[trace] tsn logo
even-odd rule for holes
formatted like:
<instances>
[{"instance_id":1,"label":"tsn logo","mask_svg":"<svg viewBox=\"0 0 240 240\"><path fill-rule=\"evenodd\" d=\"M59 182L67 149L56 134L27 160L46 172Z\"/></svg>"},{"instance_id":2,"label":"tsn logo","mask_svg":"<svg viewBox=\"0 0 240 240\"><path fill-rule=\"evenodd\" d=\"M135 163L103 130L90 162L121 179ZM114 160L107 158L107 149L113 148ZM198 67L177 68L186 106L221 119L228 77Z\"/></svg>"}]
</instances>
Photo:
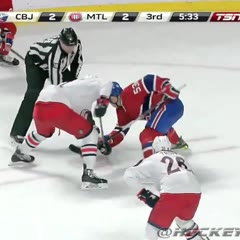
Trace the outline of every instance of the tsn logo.
<instances>
[{"instance_id":1,"label":"tsn logo","mask_svg":"<svg viewBox=\"0 0 240 240\"><path fill-rule=\"evenodd\" d=\"M213 22L236 22L240 21L240 12L215 12L212 16L210 21Z\"/></svg>"}]
</instances>

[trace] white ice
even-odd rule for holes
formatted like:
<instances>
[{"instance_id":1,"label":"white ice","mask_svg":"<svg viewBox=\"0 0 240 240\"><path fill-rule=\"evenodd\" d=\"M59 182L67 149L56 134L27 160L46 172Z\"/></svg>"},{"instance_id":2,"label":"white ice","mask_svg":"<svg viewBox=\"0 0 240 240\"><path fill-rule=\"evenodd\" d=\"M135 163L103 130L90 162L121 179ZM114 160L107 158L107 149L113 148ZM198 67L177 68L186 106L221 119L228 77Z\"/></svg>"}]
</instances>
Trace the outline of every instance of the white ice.
<instances>
[{"instance_id":1,"label":"white ice","mask_svg":"<svg viewBox=\"0 0 240 240\"><path fill-rule=\"evenodd\" d=\"M240 114L239 110L240 96L240 33L238 24L210 24L206 23L180 24L128 23L80 24L76 23L72 25L78 32L83 44L84 63L82 74L96 74L107 80L118 81L124 86L148 73L156 73L170 78L176 87L186 83L187 87L180 93L185 105L185 115L176 125L177 131L188 141L193 153L188 159L192 165L197 176L202 185L203 197L195 218L200 227L240 227L240 151L239 132ZM136 123L122 144L115 149L108 159L100 156L98 161L96 170L99 175L109 180L109 190L84 192L80 188L82 169L82 161L78 156L68 151L68 144L77 142L74 138L63 133L48 140L34 153L36 157L35 167L16 169L8 166L13 149L9 147L9 131L25 91L25 72L23 62L19 68L15 69L0 67L0 122L1 126L0 139L0 240L102 240L142 239L146 222L150 209L145 205L137 200L136 195L122 180L124 169L138 161L142 157L138 136L145 123ZM14 48L24 55L33 42L59 33L66 24L49 23L49 24L26 26L19 28ZM104 120L104 130L107 134L114 126L116 118L113 109L109 109Z\"/></svg>"}]
</instances>

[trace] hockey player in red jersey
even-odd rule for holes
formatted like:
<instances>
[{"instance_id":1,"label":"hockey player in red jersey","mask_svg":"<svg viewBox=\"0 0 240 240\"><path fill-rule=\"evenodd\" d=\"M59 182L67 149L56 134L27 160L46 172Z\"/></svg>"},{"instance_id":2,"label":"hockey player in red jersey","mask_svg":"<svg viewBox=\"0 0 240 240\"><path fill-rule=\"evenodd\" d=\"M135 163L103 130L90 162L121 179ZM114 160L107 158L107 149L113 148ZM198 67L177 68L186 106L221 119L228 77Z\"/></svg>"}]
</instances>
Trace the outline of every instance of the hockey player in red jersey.
<instances>
[{"instance_id":1,"label":"hockey player in red jersey","mask_svg":"<svg viewBox=\"0 0 240 240\"><path fill-rule=\"evenodd\" d=\"M0 22L0 61L9 65L15 65L13 66L19 65L19 60L15 58L9 56L13 43L15 35L17 31L16 25L14 23L8 22ZM6 12L13 11L13 7L12 0L2 0L0 3L0 11L2 12Z\"/></svg>"},{"instance_id":2,"label":"hockey player in red jersey","mask_svg":"<svg viewBox=\"0 0 240 240\"><path fill-rule=\"evenodd\" d=\"M101 152L106 155L110 154L110 147L113 147L117 145L122 141L129 130L132 121L134 121L142 115L142 119L147 121L145 127L139 136L144 157L149 157L152 153L152 143L155 137L166 135L172 144L173 149L189 148L187 144L176 132L173 126L182 116L184 112L184 107L182 102L179 98L179 91L171 85L168 78L163 78L157 75L148 74L138 81L129 85L123 90L118 83L114 82L111 94L109 100L112 106L116 107L117 117L118 120L117 125L113 131L109 134L104 136L104 140L99 142L98 147ZM150 113L146 117L146 111ZM114 138L110 137L114 135ZM117 135L116 133L120 131Z\"/></svg>"}]
</instances>

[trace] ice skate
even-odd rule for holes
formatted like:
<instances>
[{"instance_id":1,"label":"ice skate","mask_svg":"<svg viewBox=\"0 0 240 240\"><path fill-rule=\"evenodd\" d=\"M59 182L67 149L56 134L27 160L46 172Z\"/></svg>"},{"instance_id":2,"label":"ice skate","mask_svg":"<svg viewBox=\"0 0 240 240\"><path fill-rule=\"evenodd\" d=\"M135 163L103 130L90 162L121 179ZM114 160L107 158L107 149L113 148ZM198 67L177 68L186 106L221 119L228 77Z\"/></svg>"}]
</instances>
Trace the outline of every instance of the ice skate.
<instances>
[{"instance_id":1,"label":"ice skate","mask_svg":"<svg viewBox=\"0 0 240 240\"><path fill-rule=\"evenodd\" d=\"M33 162L36 159L33 156L25 154L20 151L21 150L17 148L14 154L12 155L11 160L12 163L16 163L20 162L29 163Z\"/></svg>"},{"instance_id":2,"label":"ice skate","mask_svg":"<svg viewBox=\"0 0 240 240\"><path fill-rule=\"evenodd\" d=\"M15 135L17 136L10 136L10 142L11 146L15 147L15 148L22 144L24 140L24 137L19 135Z\"/></svg>"},{"instance_id":3,"label":"ice skate","mask_svg":"<svg viewBox=\"0 0 240 240\"><path fill-rule=\"evenodd\" d=\"M173 143L171 149L174 149L172 150L177 149L183 149L184 150L189 149L188 144L184 141L182 137L181 136L178 142L179 143L174 144Z\"/></svg>"},{"instance_id":4,"label":"ice skate","mask_svg":"<svg viewBox=\"0 0 240 240\"><path fill-rule=\"evenodd\" d=\"M82 188L83 190L94 189L104 189L108 188L108 181L105 179L100 178L94 174L93 170L91 169L87 169L87 167L84 163L84 171L82 177Z\"/></svg>"},{"instance_id":5,"label":"ice skate","mask_svg":"<svg viewBox=\"0 0 240 240\"><path fill-rule=\"evenodd\" d=\"M0 63L3 63L10 66L18 66L20 62L19 61L19 60L8 55L0 55Z\"/></svg>"}]
</instances>

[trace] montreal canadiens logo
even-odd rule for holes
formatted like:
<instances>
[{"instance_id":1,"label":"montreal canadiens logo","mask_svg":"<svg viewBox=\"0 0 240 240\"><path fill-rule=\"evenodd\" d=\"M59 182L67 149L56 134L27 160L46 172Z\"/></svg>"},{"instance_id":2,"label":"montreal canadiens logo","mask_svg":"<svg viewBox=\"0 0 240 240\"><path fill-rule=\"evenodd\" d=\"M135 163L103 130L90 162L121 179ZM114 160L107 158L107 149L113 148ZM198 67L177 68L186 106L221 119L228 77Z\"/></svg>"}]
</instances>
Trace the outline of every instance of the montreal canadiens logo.
<instances>
[{"instance_id":1,"label":"montreal canadiens logo","mask_svg":"<svg viewBox=\"0 0 240 240\"><path fill-rule=\"evenodd\" d=\"M80 22L82 19L82 14L80 13L71 13L69 16L69 20L72 22Z\"/></svg>"}]
</instances>

